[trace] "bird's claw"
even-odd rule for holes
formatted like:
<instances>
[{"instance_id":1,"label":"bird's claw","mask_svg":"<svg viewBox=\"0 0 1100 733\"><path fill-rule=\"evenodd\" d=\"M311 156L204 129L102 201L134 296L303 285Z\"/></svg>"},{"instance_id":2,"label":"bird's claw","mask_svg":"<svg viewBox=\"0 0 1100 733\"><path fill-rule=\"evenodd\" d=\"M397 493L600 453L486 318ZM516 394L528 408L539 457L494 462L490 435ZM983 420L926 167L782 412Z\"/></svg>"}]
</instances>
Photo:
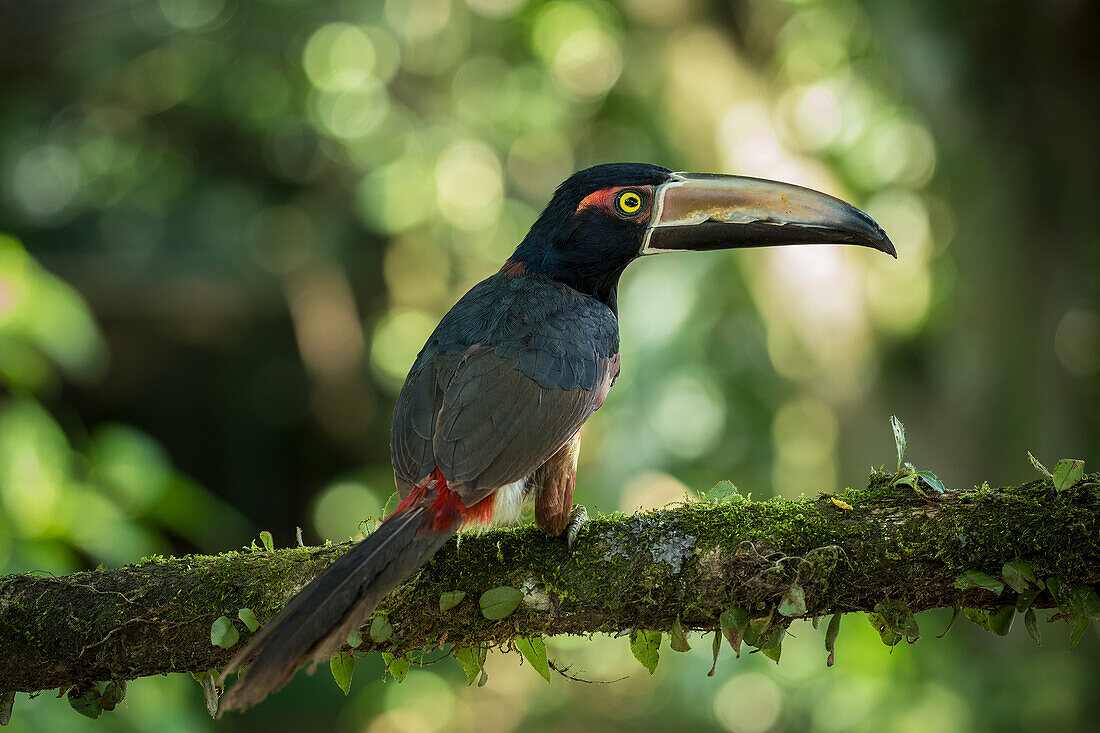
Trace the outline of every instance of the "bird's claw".
<instances>
[{"instance_id":1,"label":"bird's claw","mask_svg":"<svg viewBox=\"0 0 1100 733\"><path fill-rule=\"evenodd\" d=\"M570 517L569 522L566 527L566 533L567 547L572 548L581 528L588 520L588 513L586 508L582 505L578 504L574 504L570 513Z\"/></svg>"}]
</instances>

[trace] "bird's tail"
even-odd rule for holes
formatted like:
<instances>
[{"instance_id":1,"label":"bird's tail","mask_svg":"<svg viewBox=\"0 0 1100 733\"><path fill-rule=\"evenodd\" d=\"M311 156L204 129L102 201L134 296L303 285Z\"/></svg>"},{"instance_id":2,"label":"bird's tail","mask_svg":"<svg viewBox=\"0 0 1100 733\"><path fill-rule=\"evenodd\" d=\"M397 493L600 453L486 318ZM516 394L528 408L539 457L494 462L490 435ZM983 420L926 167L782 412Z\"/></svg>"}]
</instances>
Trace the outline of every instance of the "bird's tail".
<instances>
[{"instance_id":1,"label":"bird's tail","mask_svg":"<svg viewBox=\"0 0 1100 733\"><path fill-rule=\"evenodd\" d=\"M220 711L247 709L285 685L301 667L310 662L324 662L341 649L351 634L359 629L383 598L431 558L460 527L468 513L458 496L448 488L437 470L423 485L414 490L376 530L338 559L291 600L284 609L259 630L223 671L221 681L247 664L252 664L221 699Z\"/></svg>"}]
</instances>

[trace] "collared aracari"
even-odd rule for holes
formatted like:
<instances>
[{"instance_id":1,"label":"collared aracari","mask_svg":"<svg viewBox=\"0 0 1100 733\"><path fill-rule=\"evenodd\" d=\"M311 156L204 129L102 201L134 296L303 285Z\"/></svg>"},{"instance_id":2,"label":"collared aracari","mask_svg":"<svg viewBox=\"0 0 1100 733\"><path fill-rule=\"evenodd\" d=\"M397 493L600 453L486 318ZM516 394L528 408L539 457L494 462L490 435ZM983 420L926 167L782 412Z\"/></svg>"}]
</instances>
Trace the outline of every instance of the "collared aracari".
<instances>
[{"instance_id":1,"label":"collared aracari","mask_svg":"<svg viewBox=\"0 0 1100 733\"><path fill-rule=\"evenodd\" d=\"M397 399L392 421L391 456L401 502L373 533L357 544L294 597L232 660L221 677L251 665L222 698L221 710L247 709L287 683L304 663L327 661L370 616L379 602L422 565L463 526L516 515L523 499L533 499L537 526L556 537L583 514L574 511L573 498L582 424L600 407L619 372L617 283L626 266L638 257L661 252L710 250L793 244L854 244L897 255L887 235L868 215L836 198L794 185L744 177L675 173L653 164L603 164L576 173L563 183L502 269L470 289L443 318L415 360Z\"/></svg>"}]
</instances>

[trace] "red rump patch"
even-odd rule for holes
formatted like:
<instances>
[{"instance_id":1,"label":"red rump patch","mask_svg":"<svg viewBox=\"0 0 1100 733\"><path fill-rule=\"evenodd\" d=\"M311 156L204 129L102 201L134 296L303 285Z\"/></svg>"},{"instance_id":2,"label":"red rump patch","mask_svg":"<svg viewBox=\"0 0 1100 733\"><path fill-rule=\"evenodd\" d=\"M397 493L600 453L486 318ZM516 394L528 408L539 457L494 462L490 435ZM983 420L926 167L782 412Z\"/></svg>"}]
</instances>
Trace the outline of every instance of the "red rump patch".
<instances>
[{"instance_id":1,"label":"red rump patch","mask_svg":"<svg viewBox=\"0 0 1100 733\"><path fill-rule=\"evenodd\" d=\"M414 488L412 492L401 501L391 516L409 511L415 507L426 505L429 513L420 531L430 530L438 532L448 531L457 520L463 527L473 522L487 523L492 519L494 496L490 495L470 507L466 507L457 493L450 489L441 472L436 467L424 483Z\"/></svg>"},{"instance_id":2,"label":"red rump patch","mask_svg":"<svg viewBox=\"0 0 1100 733\"><path fill-rule=\"evenodd\" d=\"M483 525L487 525L491 522L493 515L495 498L495 494L490 494L475 504L467 508L466 520L464 526L474 523L479 523Z\"/></svg>"},{"instance_id":3,"label":"red rump patch","mask_svg":"<svg viewBox=\"0 0 1100 733\"><path fill-rule=\"evenodd\" d=\"M466 508L458 494L449 489L445 481L441 479L437 495L428 508L430 515L429 519L425 519L425 525L422 530L429 526L433 530L438 532L447 531L457 520L465 524Z\"/></svg>"},{"instance_id":4,"label":"red rump patch","mask_svg":"<svg viewBox=\"0 0 1100 733\"><path fill-rule=\"evenodd\" d=\"M442 480L445 485L445 481L437 468L423 484L416 486L410 494L402 500L390 515L391 517L398 514L404 513L419 505L423 502L431 495L436 483Z\"/></svg>"}]
</instances>

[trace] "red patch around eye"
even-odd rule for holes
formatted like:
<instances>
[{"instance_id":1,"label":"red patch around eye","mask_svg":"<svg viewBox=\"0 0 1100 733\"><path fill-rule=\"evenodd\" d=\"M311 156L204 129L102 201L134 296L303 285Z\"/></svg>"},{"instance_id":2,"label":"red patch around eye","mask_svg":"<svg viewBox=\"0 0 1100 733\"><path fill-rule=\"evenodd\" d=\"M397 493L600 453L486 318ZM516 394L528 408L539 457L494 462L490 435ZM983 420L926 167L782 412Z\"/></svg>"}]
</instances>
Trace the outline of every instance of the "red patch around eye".
<instances>
[{"instance_id":1,"label":"red patch around eye","mask_svg":"<svg viewBox=\"0 0 1100 733\"><path fill-rule=\"evenodd\" d=\"M615 195L625 187L618 186L603 189L590 194L581 201L577 208L577 211L588 207L609 208L613 205Z\"/></svg>"},{"instance_id":2,"label":"red patch around eye","mask_svg":"<svg viewBox=\"0 0 1100 733\"><path fill-rule=\"evenodd\" d=\"M585 197L577 207L577 212L590 207L595 207L611 212L615 211L615 201L618 195L624 190L635 190L641 192L642 202L642 209L635 214L630 215L631 220L640 220L648 216L654 188L653 186L616 186L599 190Z\"/></svg>"}]
</instances>

